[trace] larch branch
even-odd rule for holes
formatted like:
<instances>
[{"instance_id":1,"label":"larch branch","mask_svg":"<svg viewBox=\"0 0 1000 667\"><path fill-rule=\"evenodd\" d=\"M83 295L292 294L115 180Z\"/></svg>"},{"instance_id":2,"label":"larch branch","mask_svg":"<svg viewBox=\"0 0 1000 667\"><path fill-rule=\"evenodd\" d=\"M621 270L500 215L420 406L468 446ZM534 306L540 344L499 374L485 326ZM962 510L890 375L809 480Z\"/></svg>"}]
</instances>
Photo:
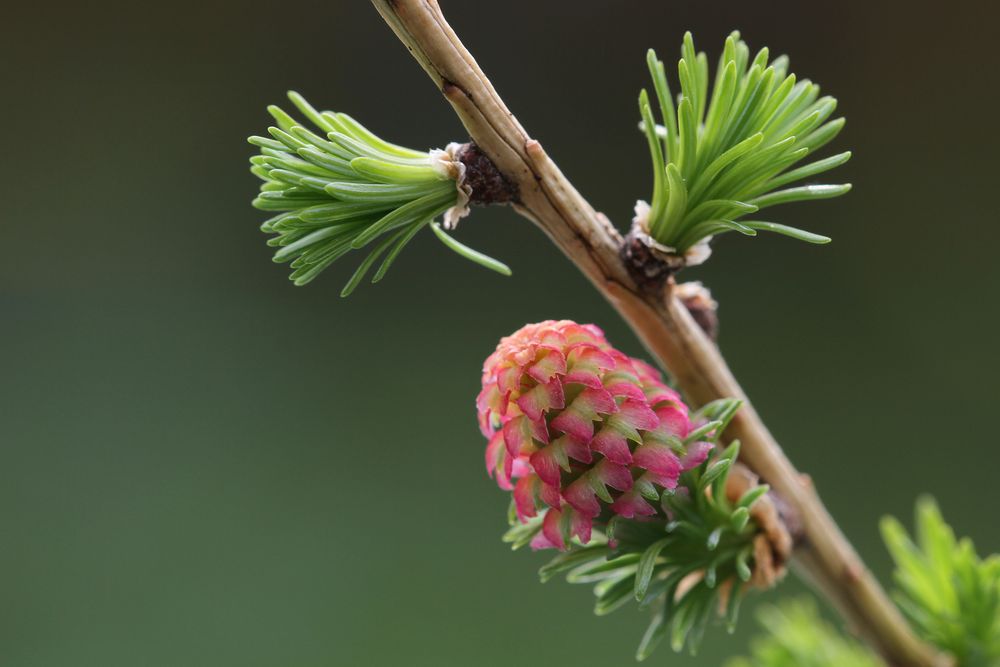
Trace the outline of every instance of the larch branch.
<instances>
[{"instance_id":1,"label":"larch branch","mask_svg":"<svg viewBox=\"0 0 1000 667\"><path fill-rule=\"evenodd\" d=\"M917 638L824 507L812 486L791 464L750 403L716 347L673 293L674 283L669 280L659 293L639 288L620 256L622 238L612 225L579 194L537 142L528 136L449 25L435 0L371 0L378 11L441 90L480 149L519 190L517 211L537 224L621 314L649 350L666 366L690 401L698 405L730 396L745 401L728 430L728 436L741 440L741 461L768 483L798 515L803 534L793 561L799 573L836 607L850 627L884 657L890 665L902 667L946 667L951 661Z\"/></svg>"}]
</instances>

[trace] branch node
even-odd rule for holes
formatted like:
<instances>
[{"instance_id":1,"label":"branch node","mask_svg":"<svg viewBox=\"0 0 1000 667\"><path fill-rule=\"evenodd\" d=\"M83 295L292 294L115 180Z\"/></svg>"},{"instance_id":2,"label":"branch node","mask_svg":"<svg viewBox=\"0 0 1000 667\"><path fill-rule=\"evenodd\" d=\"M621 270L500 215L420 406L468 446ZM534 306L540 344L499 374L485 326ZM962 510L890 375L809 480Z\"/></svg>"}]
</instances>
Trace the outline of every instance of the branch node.
<instances>
[{"instance_id":1,"label":"branch node","mask_svg":"<svg viewBox=\"0 0 1000 667\"><path fill-rule=\"evenodd\" d=\"M638 232L634 226L631 231L626 235L620 248L620 256L633 280L641 291L647 294L661 294L667 282L682 265L666 262L662 255L654 251L650 244L648 235Z\"/></svg>"},{"instance_id":2,"label":"branch node","mask_svg":"<svg viewBox=\"0 0 1000 667\"><path fill-rule=\"evenodd\" d=\"M472 141L463 145L457 150L456 157L465 167L465 175L464 184L471 188L469 203L480 206L509 204L518 201L518 187L505 177L485 153Z\"/></svg>"}]
</instances>

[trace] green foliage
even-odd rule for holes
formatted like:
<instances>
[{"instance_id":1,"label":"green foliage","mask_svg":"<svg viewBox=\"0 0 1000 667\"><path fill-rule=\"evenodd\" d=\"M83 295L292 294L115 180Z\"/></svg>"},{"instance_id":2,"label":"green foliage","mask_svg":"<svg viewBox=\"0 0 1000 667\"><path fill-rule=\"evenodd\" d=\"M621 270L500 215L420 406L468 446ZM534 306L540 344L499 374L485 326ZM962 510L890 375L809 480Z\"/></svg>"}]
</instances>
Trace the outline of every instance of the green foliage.
<instances>
[{"instance_id":1,"label":"green foliage","mask_svg":"<svg viewBox=\"0 0 1000 667\"><path fill-rule=\"evenodd\" d=\"M731 659L726 667L882 667L882 662L858 641L842 635L832 626L820 617L812 599L786 600L778 606L768 605L759 609L756 615L760 624L769 633L754 639L751 648L751 657Z\"/></svg>"},{"instance_id":2,"label":"green foliage","mask_svg":"<svg viewBox=\"0 0 1000 667\"><path fill-rule=\"evenodd\" d=\"M441 230L434 219L460 203L454 174L440 164L440 156L404 148L384 141L346 114L316 110L297 93L289 92L289 99L321 133L317 134L274 105L268 109L278 125L267 128L270 137L252 136L248 141L260 149L260 154L251 158L251 172L265 182L253 203L256 208L277 213L262 224L261 231L277 234L267 244L277 248L273 261L291 261L291 278L297 286L307 284L332 263L350 251L372 248L342 291L342 297L350 294L381 259L372 281L380 281L406 244L424 227L430 225L436 235L449 249L485 267L509 275L511 271L503 264L461 244Z\"/></svg>"},{"instance_id":3,"label":"green foliage","mask_svg":"<svg viewBox=\"0 0 1000 667\"><path fill-rule=\"evenodd\" d=\"M587 546L578 545L554 558L538 572L543 582L563 573L570 583L594 584L596 614L605 615L633 600L652 611L652 620L638 648L637 659L644 660L667 635L674 650L696 652L708 624L719 614L723 614L730 631L734 628L742 596L742 585L751 578L753 563L753 539L759 529L749 517L749 508L767 491L767 487L754 487L735 503L728 501L725 490L728 474L738 455L739 443L709 457L699 466L682 474L677 490L663 492L659 500L663 514L648 520L630 520L614 517L606 524L603 536L595 536ZM705 406L692 420L705 423L686 439L685 445L699 440L714 442L738 409L739 401L721 400ZM528 543L541 526L541 516L525 526L512 517L512 527L503 538L517 548Z\"/></svg>"},{"instance_id":4,"label":"green foliage","mask_svg":"<svg viewBox=\"0 0 1000 667\"><path fill-rule=\"evenodd\" d=\"M792 169L792 167L833 139L844 125L844 118L828 121L837 106L833 97L819 97L819 86L788 73L788 58L783 56L768 64L769 52L765 47L751 59L747 46L734 31L726 40L710 97L706 54L696 53L690 32L685 36L678 68L681 92L675 105L662 62L651 49L647 59L663 125L656 125L647 92L643 89L638 103L653 162L654 181L647 230L653 239L681 254L701 241L718 234L735 231L753 237L759 230L779 233L811 243L826 243L831 239L783 225L744 217L775 204L833 197L846 193L851 185L805 185L789 188L783 187L813 177L848 161L849 151Z\"/></svg>"},{"instance_id":5,"label":"green foliage","mask_svg":"<svg viewBox=\"0 0 1000 667\"><path fill-rule=\"evenodd\" d=\"M926 496L918 502L916 513L916 542L912 541L900 523L892 517L884 518L881 525L884 540L896 563L895 579L899 588L895 597L903 611L923 637L954 656L959 667L992 667L1000 664L1000 556L995 555L983 560L978 557L970 539L956 540L953 531L944 521L934 500Z\"/></svg>"}]
</instances>

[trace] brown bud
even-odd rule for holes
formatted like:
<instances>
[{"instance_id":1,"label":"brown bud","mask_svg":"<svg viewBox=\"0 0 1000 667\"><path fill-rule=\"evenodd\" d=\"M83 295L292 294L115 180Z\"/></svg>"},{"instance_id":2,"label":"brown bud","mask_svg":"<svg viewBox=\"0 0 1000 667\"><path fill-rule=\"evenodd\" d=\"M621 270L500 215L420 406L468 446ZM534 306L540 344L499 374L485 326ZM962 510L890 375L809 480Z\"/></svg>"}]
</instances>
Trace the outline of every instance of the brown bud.
<instances>
[{"instance_id":1,"label":"brown bud","mask_svg":"<svg viewBox=\"0 0 1000 667\"><path fill-rule=\"evenodd\" d=\"M675 286L674 293L687 309L695 321L711 340L718 340L719 322L717 313L718 303L712 298L711 293L701 282L687 282Z\"/></svg>"},{"instance_id":2,"label":"brown bud","mask_svg":"<svg viewBox=\"0 0 1000 667\"><path fill-rule=\"evenodd\" d=\"M750 585L761 588L770 588L784 575L785 565L791 556L794 541L780 512L773 492L760 497L750 509L750 517L760 527L761 532L754 540L754 567ZM730 502L737 502L745 493L758 484L758 477L742 464L737 463L733 465L727 480L726 494Z\"/></svg>"},{"instance_id":3,"label":"brown bud","mask_svg":"<svg viewBox=\"0 0 1000 667\"><path fill-rule=\"evenodd\" d=\"M506 204L517 200L518 192L516 185L512 183L501 173L490 159L474 142L469 142L461 147L457 152L456 158L466 167L464 184L471 188L470 203L476 205Z\"/></svg>"}]
</instances>

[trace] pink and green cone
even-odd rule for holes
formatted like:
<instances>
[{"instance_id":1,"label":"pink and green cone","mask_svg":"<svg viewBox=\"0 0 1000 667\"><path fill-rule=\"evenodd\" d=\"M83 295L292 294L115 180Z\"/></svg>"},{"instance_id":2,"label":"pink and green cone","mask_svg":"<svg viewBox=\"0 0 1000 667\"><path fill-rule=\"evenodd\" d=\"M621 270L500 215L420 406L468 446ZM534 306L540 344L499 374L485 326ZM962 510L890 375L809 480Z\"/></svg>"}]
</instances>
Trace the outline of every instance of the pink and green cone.
<instances>
[{"instance_id":1,"label":"pink and green cone","mask_svg":"<svg viewBox=\"0 0 1000 667\"><path fill-rule=\"evenodd\" d=\"M523 523L541 514L542 528L531 542L532 548L568 548L574 536L582 545L590 542L594 521L605 522L613 516L631 519L663 514L659 501L662 491L676 488L680 474L703 463L713 446L707 442L683 443L693 429L688 408L677 392L665 385L661 374L649 365L612 348L598 327L565 320L530 324L502 340L484 364L481 391L477 400L480 427L487 439L486 466L501 488L512 491L517 518Z\"/></svg>"}]
</instances>

